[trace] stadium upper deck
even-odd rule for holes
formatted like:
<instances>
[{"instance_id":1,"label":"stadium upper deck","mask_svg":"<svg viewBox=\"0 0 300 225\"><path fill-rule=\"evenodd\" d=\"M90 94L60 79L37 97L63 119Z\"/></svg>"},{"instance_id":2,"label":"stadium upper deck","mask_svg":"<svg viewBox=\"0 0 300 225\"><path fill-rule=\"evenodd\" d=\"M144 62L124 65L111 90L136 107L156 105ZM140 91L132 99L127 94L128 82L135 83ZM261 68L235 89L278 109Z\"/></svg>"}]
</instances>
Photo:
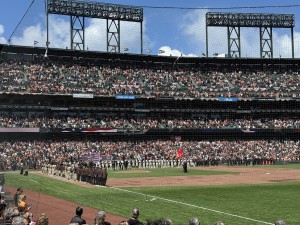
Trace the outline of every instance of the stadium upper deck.
<instances>
[{"instance_id":1,"label":"stadium upper deck","mask_svg":"<svg viewBox=\"0 0 300 225\"><path fill-rule=\"evenodd\" d=\"M233 59L201 58L182 58L178 60L171 57L160 57L156 56L116 54L54 50L51 56L51 50L46 59L42 57L42 49L29 49L25 47L6 47L6 53L2 52L2 61L0 69L0 76L3 81L0 88L0 93L31 94L47 95L51 94L60 95L89 94L94 96L113 97L120 95L126 98L136 97L149 98L158 98L215 99L223 101L237 101L237 99L255 99L259 98L280 99L295 99L300 98L299 73L298 60L268 59Z\"/></svg>"},{"instance_id":2,"label":"stadium upper deck","mask_svg":"<svg viewBox=\"0 0 300 225\"><path fill-rule=\"evenodd\" d=\"M298 66L299 60L293 59L274 59L180 58L145 55L136 55L49 49L47 58L42 57L45 49L16 46L1 46L0 77L2 81L0 85L0 107L5 118L17 123L22 119L35 123L30 116L37 115L45 117L45 121L50 121L57 116L57 112L64 112L67 118L76 115L77 121L83 119L81 112L89 115L88 119L93 121L99 117L99 112L106 115L118 116L118 120L111 119L105 128L116 128L119 133L130 133L127 129L112 125L126 120L128 114L142 123L134 126L143 137L134 136L130 138L144 138L163 137L168 139L177 135L190 139L203 138L242 138L287 138L298 139L299 134L298 129L300 99ZM198 125L200 118L206 118L213 121L217 118L244 124L248 121L277 121L281 124L278 128L272 124L264 127L256 126L235 126L225 130L223 126ZM196 126L192 127L179 125L173 126L143 126L148 121L168 120L174 123L178 118L181 122L198 120ZM62 129L54 130L46 129L42 132L60 133L59 138L66 135L61 135ZM241 128L258 128L255 133L241 131ZM89 128L94 124L87 124ZM3 134L3 139L8 138ZM122 137L115 135L117 139ZM25 139L29 136L23 135ZM96 125L101 128L101 124ZM75 128L85 128L81 126Z\"/></svg>"}]
</instances>

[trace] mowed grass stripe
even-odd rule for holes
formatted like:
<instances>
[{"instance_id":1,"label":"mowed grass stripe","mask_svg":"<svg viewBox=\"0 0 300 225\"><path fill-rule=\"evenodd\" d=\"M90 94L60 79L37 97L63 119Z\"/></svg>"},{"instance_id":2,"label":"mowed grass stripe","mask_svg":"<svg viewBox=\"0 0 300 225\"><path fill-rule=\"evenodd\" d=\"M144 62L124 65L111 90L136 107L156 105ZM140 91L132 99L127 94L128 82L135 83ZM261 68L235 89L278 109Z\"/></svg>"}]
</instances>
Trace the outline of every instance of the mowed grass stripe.
<instances>
[{"instance_id":1,"label":"mowed grass stripe","mask_svg":"<svg viewBox=\"0 0 300 225\"><path fill-rule=\"evenodd\" d=\"M263 224L273 224L273 223L262 221L257 220L252 218L245 217L233 214L220 211L213 209L208 208L201 206L191 204L183 202L181 202L169 199L163 198L157 196L149 195L145 195L145 194L132 191L114 187L111 188L113 188L121 191L138 195L142 195L145 199L145 201L151 201L149 202L155 201L158 199L168 202L189 207L211 212L219 214L223 214L227 216L234 217L241 219Z\"/></svg>"},{"instance_id":2,"label":"mowed grass stripe","mask_svg":"<svg viewBox=\"0 0 300 225\"><path fill-rule=\"evenodd\" d=\"M222 212L263 221L273 222L278 218L282 218L286 220L289 225L296 225L300 224L300 218L298 212L300 183L296 182L292 183L284 183L260 185L233 185L206 187L168 187L128 188L124 189L142 194L127 193L110 188L95 188L85 187L68 183L58 180L31 174L27 178L16 173L5 173L7 185L13 187L21 186L26 189L26 188L56 197L75 202L79 204L86 205L111 212L121 216L128 217L130 213L130 209L138 206L141 210L141 219L144 221L150 218L166 217L171 219L176 224L186 224L190 217L197 216L201 219L202 224L212 224L217 220L223 220L225 224L240 225L250 225L261 224L222 214L215 212L210 212L206 210L185 205L177 204L174 202L182 202L194 206L202 207ZM150 201L144 195L159 197L156 200ZM159 198L171 200L168 202Z\"/></svg>"},{"instance_id":3,"label":"mowed grass stripe","mask_svg":"<svg viewBox=\"0 0 300 225\"><path fill-rule=\"evenodd\" d=\"M109 171L109 178L129 178L150 177L159 177L180 176L188 176L207 175L205 176L212 175L218 175L235 174L239 174L239 172L233 172L214 170L208 170L208 166L202 169L198 167L199 168L190 168L188 169L188 173L183 173L183 172L182 168L178 167L172 167L170 168L149 168L141 169L123 170Z\"/></svg>"}]
</instances>

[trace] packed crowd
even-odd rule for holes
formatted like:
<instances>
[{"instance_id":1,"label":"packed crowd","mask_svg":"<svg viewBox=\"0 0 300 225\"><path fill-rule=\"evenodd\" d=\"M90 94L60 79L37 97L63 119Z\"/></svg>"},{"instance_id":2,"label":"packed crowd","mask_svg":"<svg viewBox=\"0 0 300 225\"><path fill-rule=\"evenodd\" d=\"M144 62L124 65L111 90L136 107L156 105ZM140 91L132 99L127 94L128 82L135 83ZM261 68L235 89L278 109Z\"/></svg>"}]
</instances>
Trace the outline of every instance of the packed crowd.
<instances>
[{"instance_id":1,"label":"packed crowd","mask_svg":"<svg viewBox=\"0 0 300 225\"><path fill-rule=\"evenodd\" d=\"M134 117L128 114L126 116L110 115L109 114L103 115L86 115L84 114L77 116L69 114L59 114L48 116L39 114L28 116L25 114L12 114L12 115L0 113L0 127L13 128L11 127L34 128L112 128L123 129L146 130L152 128L188 128L186 129L195 128L234 128L245 129L256 128L261 129L284 128L300 128L300 119L294 119L266 118L259 119L243 118L244 119L228 118L206 118L190 119L172 118Z\"/></svg>"},{"instance_id":2,"label":"packed crowd","mask_svg":"<svg viewBox=\"0 0 300 225\"><path fill-rule=\"evenodd\" d=\"M168 141L164 140L144 141L55 141L4 141L0 142L0 170L14 169L18 169L23 166L33 168L40 167L45 164L61 162L74 164L80 161L82 156L88 154L95 153L101 157L98 160L110 160L114 158L124 160L135 160L140 161L165 159L166 160L173 160L178 158L178 150L181 149L182 153L180 157L196 162L208 160L220 163L228 163L234 161L239 161L245 159L252 161L259 159L274 160L282 160L287 161L300 160L300 141L286 140L282 141L278 140L234 140L230 141L226 140L208 141Z\"/></svg>"},{"instance_id":3,"label":"packed crowd","mask_svg":"<svg viewBox=\"0 0 300 225\"><path fill-rule=\"evenodd\" d=\"M5 93L59 94L87 93L101 96L132 95L145 97L154 96L159 97L163 96L189 98L207 98L230 97L246 98L255 97L300 97L299 83L300 75L298 72L260 71L235 71L230 72L222 71L208 71L204 68L177 69L175 72L173 68L147 68L140 65L126 65L121 67L120 65L84 65L72 63L52 61L42 62L37 63L22 61L7 61L0 64L0 78L2 81L0 85L0 92Z\"/></svg>"}]
</instances>

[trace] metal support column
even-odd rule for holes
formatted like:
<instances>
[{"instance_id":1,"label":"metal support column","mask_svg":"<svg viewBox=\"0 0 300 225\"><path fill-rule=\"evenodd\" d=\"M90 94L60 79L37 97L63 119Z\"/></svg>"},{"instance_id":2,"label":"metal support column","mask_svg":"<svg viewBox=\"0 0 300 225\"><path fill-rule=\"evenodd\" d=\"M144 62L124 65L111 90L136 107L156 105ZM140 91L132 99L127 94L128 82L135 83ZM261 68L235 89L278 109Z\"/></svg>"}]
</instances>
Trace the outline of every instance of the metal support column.
<instances>
[{"instance_id":1,"label":"metal support column","mask_svg":"<svg viewBox=\"0 0 300 225\"><path fill-rule=\"evenodd\" d=\"M294 60L294 35L293 26L291 29L291 41L292 53L292 57Z\"/></svg>"},{"instance_id":2,"label":"metal support column","mask_svg":"<svg viewBox=\"0 0 300 225\"><path fill-rule=\"evenodd\" d=\"M240 27L232 27L228 26L227 28L228 40L228 56L232 58L241 57L240 40Z\"/></svg>"},{"instance_id":3,"label":"metal support column","mask_svg":"<svg viewBox=\"0 0 300 225\"><path fill-rule=\"evenodd\" d=\"M84 29L85 25L84 21L85 21L84 17L76 16L70 16L71 32L71 49L74 50L85 50L85 33Z\"/></svg>"},{"instance_id":4,"label":"metal support column","mask_svg":"<svg viewBox=\"0 0 300 225\"><path fill-rule=\"evenodd\" d=\"M141 34L140 32L141 42L141 54L143 54L143 24L144 23L140 22L140 28Z\"/></svg>"},{"instance_id":5,"label":"metal support column","mask_svg":"<svg viewBox=\"0 0 300 225\"><path fill-rule=\"evenodd\" d=\"M272 32L272 27L260 27L260 57L263 58L273 58L273 49Z\"/></svg>"},{"instance_id":6,"label":"metal support column","mask_svg":"<svg viewBox=\"0 0 300 225\"><path fill-rule=\"evenodd\" d=\"M208 26L207 21L206 23L206 49L205 56L208 57ZM208 14L206 14L206 21L208 20Z\"/></svg>"},{"instance_id":7,"label":"metal support column","mask_svg":"<svg viewBox=\"0 0 300 225\"><path fill-rule=\"evenodd\" d=\"M120 20L107 20L107 52L121 53L120 52Z\"/></svg>"}]
</instances>

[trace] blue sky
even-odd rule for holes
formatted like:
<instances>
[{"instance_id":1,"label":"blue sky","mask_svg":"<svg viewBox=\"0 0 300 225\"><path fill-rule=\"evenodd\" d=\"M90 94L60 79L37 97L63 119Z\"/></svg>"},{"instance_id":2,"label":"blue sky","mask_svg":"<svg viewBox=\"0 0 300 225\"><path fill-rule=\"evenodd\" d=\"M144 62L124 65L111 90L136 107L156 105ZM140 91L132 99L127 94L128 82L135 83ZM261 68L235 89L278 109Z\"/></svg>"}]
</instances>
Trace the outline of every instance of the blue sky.
<instances>
[{"instance_id":1,"label":"blue sky","mask_svg":"<svg viewBox=\"0 0 300 225\"><path fill-rule=\"evenodd\" d=\"M151 49L152 54L158 54L158 49L163 49L167 55L201 56L202 52L205 52L205 12L262 13L280 13L295 14L296 25L294 30L295 48L295 57L300 58L300 6L288 7L274 7L258 8L262 6L277 6L300 5L300 1L296 0L253 0L249 1L235 0L226 1L222 0L132 0L115 0L113 1L103 0L98 2L139 6L145 6L144 10L143 37L144 53L147 49ZM45 15L44 0L35 0L33 4L21 24L17 27L19 22L33 0L0 0L0 43L6 43L11 35L11 44L32 46L35 39L38 43L37 46L44 47L46 42ZM65 16L49 15L49 21L50 47L66 48L70 46L70 30L69 17ZM87 19L86 26L86 46L91 50L106 51L106 45L105 20ZM140 53L140 27L138 23L121 23L121 49L128 48L130 53ZM258 57L259 51L259 30L255 28L241 28L241 46L242 56L253 57ZM274 57L291 57L290 34L290 29L273 29L273 39ZM209 40L209 56L216 52L220 54L226 53L227 49L227 34L225 28L218 28L210 27L208 32ZM163 7L204 8L202 9L174 9L152 8L153 7ZM257 8L231 9L219 9L232 7L259 7Z\"/></svg>"}]
</instances>

